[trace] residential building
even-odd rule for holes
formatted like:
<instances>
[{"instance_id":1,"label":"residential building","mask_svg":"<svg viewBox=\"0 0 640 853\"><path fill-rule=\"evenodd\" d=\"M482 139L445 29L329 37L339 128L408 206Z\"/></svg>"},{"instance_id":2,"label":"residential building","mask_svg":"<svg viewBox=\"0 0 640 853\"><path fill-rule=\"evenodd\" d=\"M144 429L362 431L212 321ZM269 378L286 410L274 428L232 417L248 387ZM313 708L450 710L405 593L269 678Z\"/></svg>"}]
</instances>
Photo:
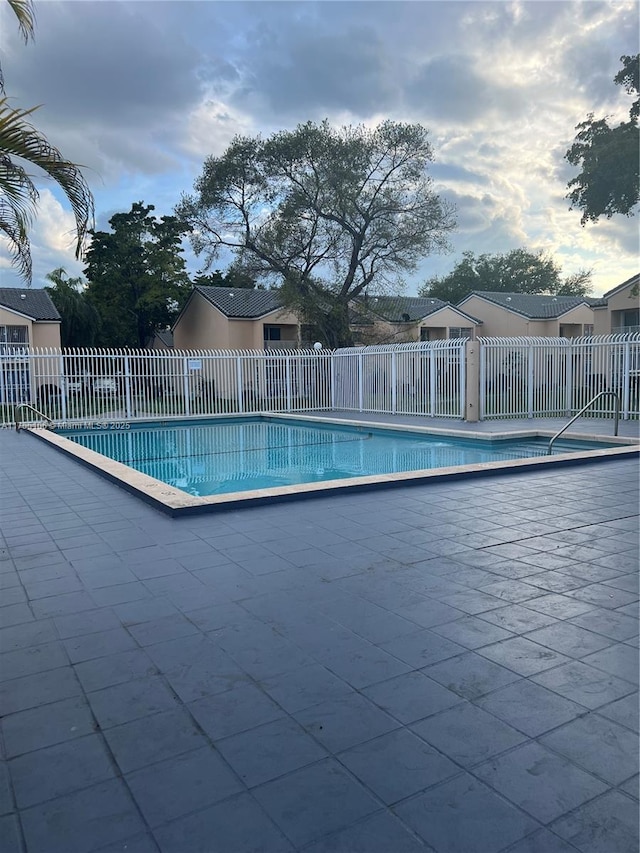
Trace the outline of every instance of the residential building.
<instances>
[{"instance_id":1,"label":"residential building","mask_svg":"<svg viewBox=\"0 0 640 853\"><path fill-rule=\"evenodd\" d=\"M476 291L460 302L457 307L482 321L482 337L539 336L573 338L594 333L594 309L603 300L580 296L564 296Z\"/></svg>"},{"instance_id":2,"label":"residential building","mask_svg":"<svg viewBox=\"0 0 640 853\"><path fill-rule=\"evenodd\" d=\"M365 297L358 300L352 313L352 328L358 343L401 343L415 341L429 341L456 338L464 338L475 339L479 332L481 321L449 303L436 298L424 297Z\"/></svg>"},{"instance_id":3,"label":"residential building","mask_svg":"<svg viewBox=\"0 0 640 853\"><path fill-rule=\"evenodd\" d=\"M621 284L604 294L600 305L594 306L594 333L600 335L615 334L629 332L640 332L640 274L636 274Z\"/></svg>"},{"instance_id":4,"label":"residential building","mask_svg":"<svg viewBox=\"0 0 640 853\"><path fill-rule=\"evenodd\" d=\"M46 290L42 289L0 288L0 346L5 352L10 347L41 347L60 348L61 342L60 332L61 318L54 304Z\"/></svg>"}]
</instances>

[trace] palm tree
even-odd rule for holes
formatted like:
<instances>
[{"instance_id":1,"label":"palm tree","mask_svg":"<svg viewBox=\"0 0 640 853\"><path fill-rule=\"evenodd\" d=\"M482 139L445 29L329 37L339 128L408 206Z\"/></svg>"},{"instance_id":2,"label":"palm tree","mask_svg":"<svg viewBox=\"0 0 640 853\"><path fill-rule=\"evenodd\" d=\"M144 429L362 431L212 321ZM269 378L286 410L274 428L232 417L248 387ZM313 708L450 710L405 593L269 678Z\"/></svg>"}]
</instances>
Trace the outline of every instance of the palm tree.
<instances>
[{"instance_id":1,"label":"palm tree","mask_svg":"<svg viewBox=\"0 0 640 853\"><path fill-rule=\"evenodd\" d=\"M93 224L94 206L93 196L78 166L65 159L59 151L26 120L37 107L22 110L11 107L5 93L3 76L0 68L0 230L8 241L12 262L27 283L31 283L32 267L28 230L37 210L38 191L32 178L16 158L38 167L51 177L63 190L72 207L76 223L76 258L81 256L86 235ZM34 13L32 0L7 0L16 16L21 33L26 42L34 36Z\"/></svg>"},{"instance_id":2,"label":"palm tree","mask_svg":"<svg viewBox=\"0 0 640 853\"><path fill-rule=\"evenodd\" d=\"M45 287L61 317L61 343L63 347L89 347L93 346L101 326L101 317L95 306L87 297L85 285L81 277L70 278L62 267L47 274L46 278L51 284Z\"/></svg>"}]
</instances>

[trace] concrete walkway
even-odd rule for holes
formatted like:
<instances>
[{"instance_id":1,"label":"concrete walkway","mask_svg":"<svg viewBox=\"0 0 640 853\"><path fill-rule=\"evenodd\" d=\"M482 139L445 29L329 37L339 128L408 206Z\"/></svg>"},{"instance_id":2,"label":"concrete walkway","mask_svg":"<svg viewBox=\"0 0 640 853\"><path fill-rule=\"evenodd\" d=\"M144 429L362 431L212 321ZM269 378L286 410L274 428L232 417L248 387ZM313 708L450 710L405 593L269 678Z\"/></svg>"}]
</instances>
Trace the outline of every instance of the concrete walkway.
<instances>
[{"instance_id":1,"label":"concrete walkway","mask_svg":"<svg viewBox=\"0 0 640 853\"><path fill-rule=\"evenodd\" d=\"M4 767L0 782L0 847L4 853L158 852L167 853L418 853L638 853L638 462L631 460L337 496L198 517L168 518L24 433L1 430L2 524L0 575L0 706Z\"/></svg>"}]
</instances>

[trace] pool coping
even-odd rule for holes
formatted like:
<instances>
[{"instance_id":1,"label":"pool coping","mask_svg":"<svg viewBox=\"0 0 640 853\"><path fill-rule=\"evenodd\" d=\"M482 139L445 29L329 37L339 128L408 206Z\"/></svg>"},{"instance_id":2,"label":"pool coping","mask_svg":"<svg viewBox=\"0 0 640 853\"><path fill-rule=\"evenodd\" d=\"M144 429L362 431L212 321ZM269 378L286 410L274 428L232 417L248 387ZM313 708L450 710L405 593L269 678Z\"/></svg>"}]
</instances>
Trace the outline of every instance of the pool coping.
<instances>
[{"instance_id":1,"label":"pool coping","mask_svg":"<svg viewBox=\"0 0 640 853\"><path fill-rule=\"evenodd\" d=\"M267 503L302 499L347 492L401 487L417 483L438 482L482 476L514 473L560 465L566 466L601 462L640 455L640 444L636 438L621 437L565 432L563 437L584 442L597 441L621 446L525 459L478 463L468 465L364 476L312 483L307 483L207 496L193 496L76 443L49 429L23 426L24 431L43 441L158 509L172 516L219 511ZM362 420L264 412L189 418L189 423L208 421L262 417L277 420L367 427L388 431L403 431L448 437L465 438L487 442L505 439L551 438L556 434L548 430L527 429L493 433L489 436L484 432L374 422ZM136 424L157 424L159 419L136 420ZM176 423L175 419L162 419L167 423Z\"/></svg>"}]
</instances>

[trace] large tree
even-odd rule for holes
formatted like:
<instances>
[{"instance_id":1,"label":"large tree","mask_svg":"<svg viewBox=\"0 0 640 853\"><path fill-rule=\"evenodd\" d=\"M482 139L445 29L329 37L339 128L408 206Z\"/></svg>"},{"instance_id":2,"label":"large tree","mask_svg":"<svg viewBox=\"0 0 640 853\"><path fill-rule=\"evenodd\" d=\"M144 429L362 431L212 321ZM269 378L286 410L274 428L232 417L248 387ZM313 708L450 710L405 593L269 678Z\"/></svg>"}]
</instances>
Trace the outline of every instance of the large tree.
<instances>
[{"instance_id":1,"label":"large tree","mask_svg":"<svg viewBox=\"0 0 640 853\"><path fill-rule=\"evenodd\" d=\"M348 303L366 289L381 292L404 273L413 271L422 258L447 247L446 236L454 226L452 208L435 193L427 168L434 158L425 127L386 121L372 130L361 126L335 129L326 121L319 124L308 122L291 131L278 132L267 139L236 137L222 157L209 157L195 186L196 194L184 197L176 212L192 227L192 242L196 252L204 252L210 264L220 250L233 251L244 268L279 285L285 303L319 331L324 343L331 347L351 344L348 316Z\"/></svg>"},{"instance_id":2,"label":"large tree","mask_svg":"<svg viewBox=\"0 0 640 853\"><path fill-rule=\"evenodd\" d=\"M484 291L563 295L587 295L591 289L591 272L584 270L562 279L560 267L552 257L542 251L534 253L522 248L503 254L482 254L477 256L471 251L464 252L462 258L446 276L430 278L420 290L420 295L434 297L457 304L473 291Z\"/></svg>"},{"instance_id":3,"label":"large tree","mask_svg":"<svg viewBox=\"0 0 640 853\"><path fill-rule=\"evenodd\" d=\"M87 293L103 319L98 341L103 346L144 346L156 328L170 325L188 297L191 287L185 268L182 243L186 227L173 216L154 217L151 213L154 209L153 205L145 206L142 201L133 204L129 212L115 214L109 221L112 232L93 231L91 244L86 254L87 265L84 272L89 282Z\"/></svg>"},{"instance_id":4,"label":"large tree","mask_svg":"<svg viewBox=\"0 0 640 853\"><path fill-rule=\"evenodd\" d=\"M571 148L566 152L565 157L571 164L581 168L580 173L568 182L569 195L573 207L582 210L581 224L598 220L601 215L610 218L615 214L633 215L639 201L639 145L640 139L638 121L640 110L639 63L640 55L621 57L622 69L614 78L615 83L622 86L629 95L637 95L629 110L629 120L610 127L606 118L595 120L592 112L575 129L579 131Z\"/></svg>"},{"instance_id":5,"label":"large tree","mask_svg":"<svg viewBox=\"0 0 640 853\"><path fill-rule=\"evenodd\" d=\"M90 347L94 345L101 326L101 318L96 308L87 297L86 284L81 277L70 278L62 267L46 274L47 281L52 282L50 286L45 287L61 317L61 342L63 347Z\"/></svg>"},{"instance_id":6,"label":"large tree","mask_svg":"<svg viewBox=\"0 0 640 853\"><path fill-rule=\"evenodd\" d=\"M71 206L76 221L76 258L81 255L86 234L93 221L94 204L91 192L78 166L65 159L58 149L51 145L44 135L35 129L28 119L36 108L22 109L10 106L5 94L3 74L0 68L0 230L8 246L13 264L22 278L30 285L32 276L32 261L30 248L29 229L36 213L39 194L33 177L26 169L32 165L53 179L63 191ZM7 0L16 15L21 34L26 42L34 36L34 15L31 0Z\"/></svg>"}]
</instances>

